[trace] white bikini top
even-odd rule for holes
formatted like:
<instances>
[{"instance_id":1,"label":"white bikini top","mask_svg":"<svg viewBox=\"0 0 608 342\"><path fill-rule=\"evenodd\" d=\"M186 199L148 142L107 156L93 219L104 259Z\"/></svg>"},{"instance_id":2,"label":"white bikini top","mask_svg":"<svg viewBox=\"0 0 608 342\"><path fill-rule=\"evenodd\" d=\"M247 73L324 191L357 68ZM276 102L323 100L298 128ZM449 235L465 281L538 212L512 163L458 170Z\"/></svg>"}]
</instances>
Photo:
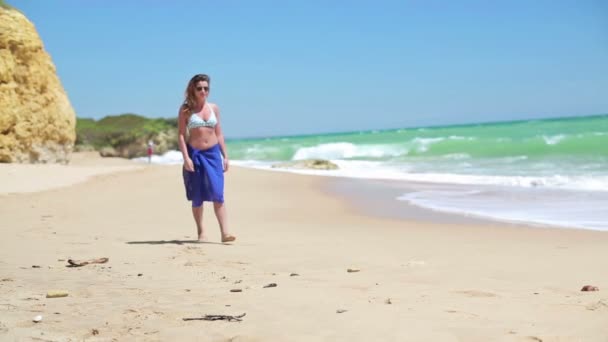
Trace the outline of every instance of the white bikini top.
<instances>
[{"instance_id":1,"label":"white bikini top","mask_svg":"<svg viewBox=\"0 0 608 342\"><path fill-rule=\"evenodd\" d=\"M214 128L217 124L217 120L214 110L209 105L211 114L208 120L204 120L202 117L202 111L198 113L193 113L191 114L187 125L188 131L193 128L202 127L207 127Z\"/></svg>"}]
</instances>

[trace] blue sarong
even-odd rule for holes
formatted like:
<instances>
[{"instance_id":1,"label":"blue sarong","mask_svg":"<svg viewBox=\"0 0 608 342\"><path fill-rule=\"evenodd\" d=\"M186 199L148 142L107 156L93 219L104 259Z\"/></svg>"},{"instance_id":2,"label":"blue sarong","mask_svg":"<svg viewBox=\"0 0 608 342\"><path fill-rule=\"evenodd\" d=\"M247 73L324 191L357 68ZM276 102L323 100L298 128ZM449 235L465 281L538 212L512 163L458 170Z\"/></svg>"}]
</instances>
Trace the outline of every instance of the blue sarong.
<instances>
[{"instance_id":1,"label":"blue sarong","mask_svg":"<svg viewBox=\"0 0 608 342\"><path fill-rule=\"evenodd\" d=\"M219 144L217 144L205 150L199 150L192 147L188 144L187 146L188 154L193 162L194 166L194 173L183 169L183 177L187 200L192 201L192 207L200 207L204 201L217 202L224 203L224 179L223 160Z\"/></svg>"}]
</instances>

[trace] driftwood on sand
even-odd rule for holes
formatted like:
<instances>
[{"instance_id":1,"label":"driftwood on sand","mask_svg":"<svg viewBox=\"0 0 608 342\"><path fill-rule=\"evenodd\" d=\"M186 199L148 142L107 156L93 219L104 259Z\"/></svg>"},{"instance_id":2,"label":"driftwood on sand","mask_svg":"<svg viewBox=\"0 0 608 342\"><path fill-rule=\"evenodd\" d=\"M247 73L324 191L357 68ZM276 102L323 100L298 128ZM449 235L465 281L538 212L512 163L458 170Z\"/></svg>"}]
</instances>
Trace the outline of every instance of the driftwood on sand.
<instances>
[{"instance_id":1,"label":"driftwood on sand","mask_svg":"<svg viewBox=\"0 0 608 342\"><path fill-rule=\"evenodd\" d=\"M80 260L68 259L67 263L70 264L66 267L81 267L90 264L100 264L105 263L109 261L109 258L107 258L103 257L103 258L90 259L86 260Z\"/></svg>"},{"instance_id":2,"label":"driftwood on sand","mask_svg":"<svg viewBox=\"0 0 608 342\"><path fill-rule=\"evenodd\" d=\"M233 321L242 321L241 317L245 317L246 313L244 313L240 315L231 316L233 315L206 315L202 317L187 318L183 318L184 321L201 320L211 321L222 320L226 320L230 322Z\"/></svg>"}]
</instances>

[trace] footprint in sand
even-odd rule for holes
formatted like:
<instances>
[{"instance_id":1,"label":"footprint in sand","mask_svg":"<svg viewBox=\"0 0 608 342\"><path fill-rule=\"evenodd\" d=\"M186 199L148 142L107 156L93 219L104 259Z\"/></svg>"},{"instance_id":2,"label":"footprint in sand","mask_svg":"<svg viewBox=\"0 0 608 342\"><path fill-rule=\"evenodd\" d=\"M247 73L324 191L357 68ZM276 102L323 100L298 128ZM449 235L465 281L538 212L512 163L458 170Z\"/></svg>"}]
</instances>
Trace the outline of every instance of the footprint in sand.
<instances>
[{"instance_id":1,"label":"footprint in sand","mask_svg":"<svg viewBox=\"0 0 608 342\"><path fill-rule=\"evenodd\" d=\"M446 310L445 312L453 314L461 314L466 315L472 317L479 317L479 315L472 313L456 310Z\"/></svg>"},{"instance_id":2,"label":"footprint in sand","mask_svg":"<svg viewBox=\"0 0 608 342\"><path fill-rule=\"evenodd\" d=\"M586 308L588 310L594 311L600 309L608 309L608 300L604 300L604 299L597 302L587 305Z\"/></svg>"},{"instance_id":3,"label":"footprint in sand","mask_svg":"<svg viewBox=\"0 0 608 342\"><path fill-rule=\"evenodd\" d=\"M182 265L185 266L189 267L198 266L203 266L207 263L206 262L198 261L192 262L194 261L187 261Z\"/></svg>"},{"instance_id":4,"label":"footprint in sand","mask_svg":"<svg viewBox=\"0 0 608 342\"><path fill-rule=\"evenodd\" d=\"M478 298L485 297L497 297L497 295L493 293L476 290L467 290L463 291L454 291L454 293L463 294L469 297L474 297Z\"/></svg>"},{"instance_id":5,"label":"footprint in sand","mask_svg":"<svg viewBox=\"0 0 608 342\"><path fill-rule=\"evenodd\" d=\"M204 254L203 249L197 246L187 246L185 249L187 253L202 254Z\"/></svg>"},{"instance_id":6,"label":"footprint in sand","mask_svg":"<svg viewBox=\"0 0 608 342\"><path fill-rule=\"evenodd\" d=\"M160 317L165 315L164 313L150 308L142 308L136 309L130 308L123 311L123 315L128 316L130 316L130 318L135 319L141 321Z\"/></svg>"},{"instance_id":7,"label":"footprint in sand","mask_svg":"<svg viewBox=\"0 0 608 342\"><path fill-rule=\"evenodd\" d=\"M422 260L411 260L407 262L406 266L409 267L415 267L426 266L426 262Z\"/></svg>"}]
</instances>

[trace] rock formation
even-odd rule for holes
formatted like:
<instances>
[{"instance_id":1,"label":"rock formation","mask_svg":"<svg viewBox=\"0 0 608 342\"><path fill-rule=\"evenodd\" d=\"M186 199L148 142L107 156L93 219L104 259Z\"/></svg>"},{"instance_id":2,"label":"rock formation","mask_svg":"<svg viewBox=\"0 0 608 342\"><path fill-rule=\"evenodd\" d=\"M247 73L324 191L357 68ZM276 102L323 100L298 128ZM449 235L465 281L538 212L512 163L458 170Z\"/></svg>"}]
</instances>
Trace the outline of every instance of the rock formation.
<instances>
[{"instance_id":1,"label":"rock formation","mask_svg":"<svg viewBox=\"0 0 608 342\"><path fill-rule=\"evenodd\" d=\"M56 74L56 69L50 57L45 51L41 40L33 24L17 10L0 7L0 162L24 162L39 163L68 161L75 141L75 113Z\"/></svg>"},{"instance_id":2,"label":"rock formation","mask_svg":"<svg viewBox=\"0 0 608 342\"><path fill-rule=\"evenodd\" d=\"M177 139L176 140L177 133L177 129L168 129L167 131L151 134L146 137L140 137L130 143L126 143L115 146L106 146L99 149L99 152L102 157L116 157L129 158L142 157L147 155L147 142L151 140L154 144L154 154L163 154L170 150L178 150Z\"/></svg>"},{"instance_id":3,"label":"rock formation","mask_svg":"<svg viewBox=\"0 0 608 342\"><path fill-rule=\"evenodd\" d=\"M281 163L272 165L273 168L280 168L303 169L326 170L335 170L339 167L334 163L330 161L326 160L318 159L308 159L306 160L300 160Z\"/></svg>"}]
</instances>

